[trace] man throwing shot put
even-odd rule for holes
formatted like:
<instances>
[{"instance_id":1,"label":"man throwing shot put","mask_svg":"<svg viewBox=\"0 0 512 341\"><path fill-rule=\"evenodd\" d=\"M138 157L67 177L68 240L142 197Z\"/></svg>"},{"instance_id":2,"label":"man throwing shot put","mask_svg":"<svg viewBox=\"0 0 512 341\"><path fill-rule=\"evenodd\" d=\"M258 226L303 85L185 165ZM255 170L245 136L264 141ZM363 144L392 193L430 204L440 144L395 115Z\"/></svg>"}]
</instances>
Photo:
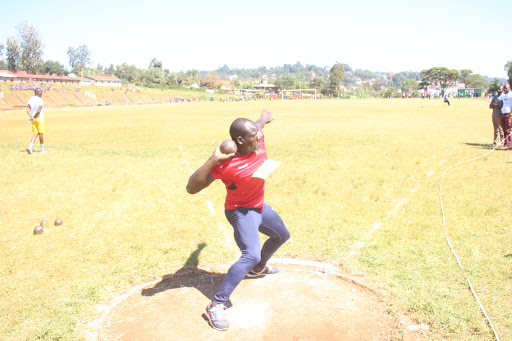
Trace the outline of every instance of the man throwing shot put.
<instances>
[{"instance_id":1,"label":"man throwing shot put","mask_svg":"<svg viewBox=\"0 0 512 341\"><path fill-rule=\"evenodd\" d=\"M190 176L187 186L187 193L194 194L209 186L216 179L221 179L226 187L225 215L233 227L235 240L242 253L241 257L229 269L220 288L206 308L206 314L212 327L218 330L227 330L229 325L224 314L225 304L239 283L246 277L256 277L279 273L278 269L265 265L272 256L289 238L290 234L279 215L269 205L264 202L264 192L265 180L260 178L252 177L256 170L266 161L267 157L262 129L265 125L273 120L271 113L264 110L256 122L243 118L238 118L232 122L230 129L231 138L237 145L237 152L232 154L222 154L219 143L212 155L206 162ZM260 240L259 232L269 236L260 251Z\"/></svg>"},{"instance_id":2,"label":"man throwing shot put","mask_svg":"<svg viewBox=\"0 0 512 341\"><path fill-rule=\"evenodd\" d=\"M35 95L30 98L27 105L27 113L30 117L28 121L32 123L33 138L32 136L31 141L27 150L28 154L33 154L33 145L37 137L39 136L40 146L40 152L45 153L49 151L44 148L44 138L43 136L45 128L43 111L44 105L42 98L43 91L40 87L35 90Z\"/></svg>"}]
</instances>

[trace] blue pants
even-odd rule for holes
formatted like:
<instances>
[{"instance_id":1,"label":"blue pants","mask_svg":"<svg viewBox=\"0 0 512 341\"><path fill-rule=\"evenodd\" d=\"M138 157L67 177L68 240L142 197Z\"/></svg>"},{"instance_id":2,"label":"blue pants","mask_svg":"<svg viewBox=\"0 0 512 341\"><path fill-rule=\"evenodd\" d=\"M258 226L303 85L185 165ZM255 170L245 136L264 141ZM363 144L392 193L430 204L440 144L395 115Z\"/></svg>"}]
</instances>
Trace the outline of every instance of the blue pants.
<instances>
[{"instance_id":1,"label":"blue pants","mask_svg":"<svg viewBox=\"0 0 512 341\"><path fill-rule=\"evenodd\" d=\"M281 218L269 205L265 204L262 212L258 209L239 208L232 210L226 210L225 214L228 220L233 227L235 240L243 255L234 263L228 271L220 288L213 300L217 303L225 303L239 283L241 282L249 271L256 266L261 267L265 266L267 262L279 248L283 244L289 239L290 235ZM269 236L260 251L260 242L259 232Z\"/></svg>"}]
</instances>

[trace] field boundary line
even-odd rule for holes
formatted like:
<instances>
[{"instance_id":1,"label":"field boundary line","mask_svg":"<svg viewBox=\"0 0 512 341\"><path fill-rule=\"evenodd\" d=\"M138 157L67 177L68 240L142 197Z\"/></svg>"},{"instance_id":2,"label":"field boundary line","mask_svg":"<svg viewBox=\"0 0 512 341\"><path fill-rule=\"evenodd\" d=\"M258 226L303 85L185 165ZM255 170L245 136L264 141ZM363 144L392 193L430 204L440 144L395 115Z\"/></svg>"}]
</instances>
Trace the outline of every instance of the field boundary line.
<instances>
[{"instance_id":1,"label":"field boundary line","mask_svg":"<svg viewBox=\"0 0 512 341\"><path fill-rule=\"evenodd\" d=\"M499 336L493 324L481 302L476 293L469 279L466 274L465 270L456 252L453 247L448 235L446 226L444 209L443 205L442 194L442 187L441 185L442 179L446 172L452 168L462 164L472 162L484 157L493 152L497 147L501 146L504 142L504 139L501 143L482 155L472 159L459 162L450 166L441 174L438 185L439 187L439 193L443 225L446 239L449 246L461 270L463 275L467 282L471 291L481 310L492 330L497 341L501 341L500 340ZM509 139L512 134L512 132L508 137Z\"/></svg>"}]
</instances>

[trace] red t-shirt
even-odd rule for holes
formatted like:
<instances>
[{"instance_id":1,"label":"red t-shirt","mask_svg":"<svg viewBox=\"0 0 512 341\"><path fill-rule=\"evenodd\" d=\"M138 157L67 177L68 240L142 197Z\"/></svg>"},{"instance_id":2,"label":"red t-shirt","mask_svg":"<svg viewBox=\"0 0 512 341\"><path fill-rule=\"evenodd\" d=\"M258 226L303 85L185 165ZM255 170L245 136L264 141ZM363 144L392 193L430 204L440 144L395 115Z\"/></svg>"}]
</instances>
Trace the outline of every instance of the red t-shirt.
<instances>
[{"instance_id":1,"label":"red t-shirt","mask_svg":"<svg viewBox=\"0 0 512 341\"><path fill-rule=\"evenodd\" d=\"M225 209L229 211L238 207L263 209L264 205L264 191L265 179L251 177L261 165L266 161L267 157L263 134L260 129L260 146L258 150L254 151L249 154L243 155L236 153L234 157L218 163L210 173L214 179L221 179L225 185L227 192L225 204Z\"/></svg>"}]
</instances>

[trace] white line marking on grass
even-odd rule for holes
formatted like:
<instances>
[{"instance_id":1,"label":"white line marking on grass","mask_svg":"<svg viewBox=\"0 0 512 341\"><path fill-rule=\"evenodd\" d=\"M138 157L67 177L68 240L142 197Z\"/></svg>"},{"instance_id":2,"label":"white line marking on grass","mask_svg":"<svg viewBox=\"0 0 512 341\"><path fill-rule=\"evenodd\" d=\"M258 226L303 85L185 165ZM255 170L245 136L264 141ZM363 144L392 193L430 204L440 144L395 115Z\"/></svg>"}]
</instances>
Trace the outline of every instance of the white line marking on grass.
<instances>
[{"instance_id":1,"label":"white line marking on grass","mask_svg":"<svg viewBox=\"0 0 512 341\"><path fill-rule=\"evenodd\" d=\"M431 171L427 173L427 177L429 177L433 175L434 173L434 171Z\"/></svg>"},{"instance_id":2,"label":"white line marking on grass","mask_svg":"<svg viewBox=\"0 0 512 341\"><path fill-rule=\"evenodd\" d=\"M207 200L206 203L212 215L215 215L215 209L212 202L209 200Z\"/></svg>"},{"instance_id":3,"label":"white line marking on grass","mask_svg":"<svg viewBox=\"0 0 512 341\"><path fill-rule=\"evenodd\" d=\"M405 198L401 200L394 209L388 212L388 215L392 215L397 212L400 207L404 204L408 202L409 199L407 198Z\"/></svg>"},{"instance_id":4,"label":"white line marking on grass","mask_svg":"<svg viewBox=\"0 0 512 341\"><path fill-rule=\"evenodd\" d=\"M365 241L379 228L384 224L380 222L377 223L375 223L373 227L362 239L363 240L358 241L354 246L349 252L346 257L347 258L349 258L353 256L359 249L365 245Z\"/></svg>"},{"instance_id":5,"label":"white line marking on grass","mask_svg":"<svg viewBox=\"0 0 512 341\"><path fill-rule=\"evenodd\" d=\"M185 159L184 161L187 166L189 166L189 164L188 160Z\"/></svg>"},{"instance_id":6,"label":"white line marking on grass","mask_svg":"<svg viewBox=\"0 0 512 341\"><path fill-rule=\"evenodd\" d=\"M365 241L379 228L384 224L380 222L374 224L373 228L360 240L356 243L348 253L346 257L346 258L350 258L351 257L361 248L365 245ZM409 201L409 199L408 198L404 198L398 203L396 207L387 213L388 215L392 215L397 212L399 208ZM418 188L414 188L410 190L412 191L410 192L415 192L419 189Z\"/></svg>"},{"instance_id":7,"label":"white line marking on grass","mask_svg":"<svg viewBox=\"0 0 512 341\"><path fill-rule=\"evenodd\" d=\"M370 232L370 233L365 236L365 238L369 237L372 234L381 226L384 224L380 222L377 223L375 223L374 226Z\"/></svg>"}]
</instances>

